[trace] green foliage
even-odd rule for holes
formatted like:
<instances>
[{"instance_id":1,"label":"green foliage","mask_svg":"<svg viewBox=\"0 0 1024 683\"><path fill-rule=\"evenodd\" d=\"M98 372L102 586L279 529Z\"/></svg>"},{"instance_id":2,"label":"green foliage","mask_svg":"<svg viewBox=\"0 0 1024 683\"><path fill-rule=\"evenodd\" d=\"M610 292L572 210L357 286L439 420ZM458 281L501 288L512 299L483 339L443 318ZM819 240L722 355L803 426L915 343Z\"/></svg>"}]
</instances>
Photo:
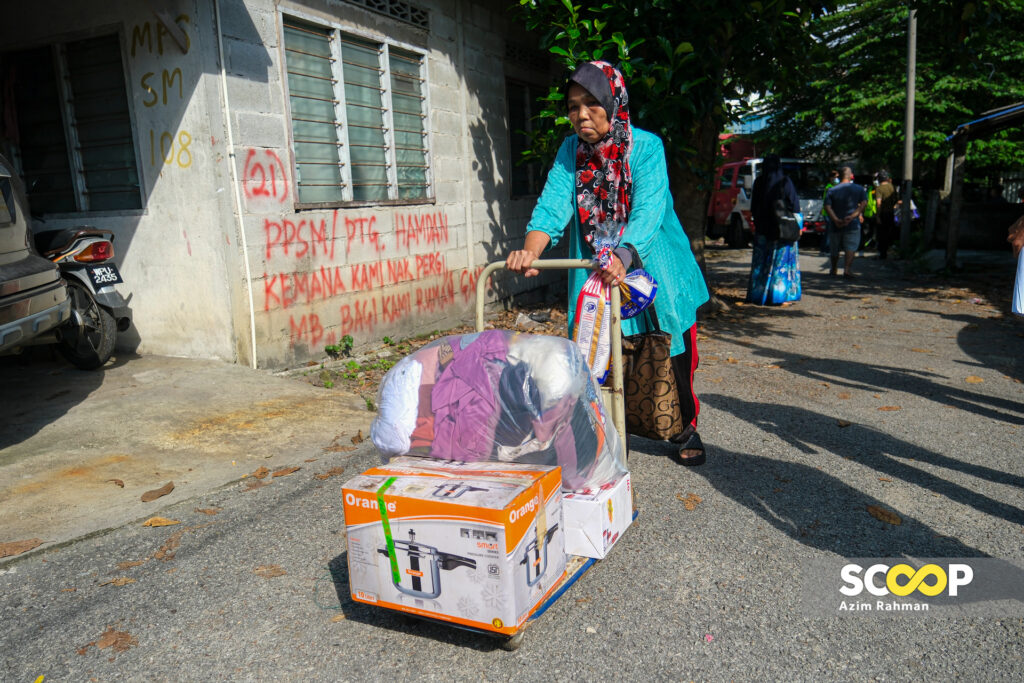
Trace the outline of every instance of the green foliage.
<instances>
[{"instance_id":1,"label":"green foliage","mask_svg":"<svg viewBox=\"0 0 1024 683\"><path fill-rule=\"evenodd\" d=\"M871 168L902 169L906 94L907 5L875 0L865 0L813 21L810 29L815 37L815 59L808 65L804 82L775 86L767 111L774 117L763 138L766 143L789 152L826 158L856 156ZM957 125L974 119L982 112L1024 100L1024 8L1019 0L934 0L918 3L914 157L916 174L940 184L943 162L951 150L946 138ZM968 150L968 171L976 176L1019 166L1024 154L1024 128L1018 126L970 143Z\"/></svg>"},{"instance_id":2,"label":"green foliage","mask_svg":"<svg viewBox=\"0 0 1024 683\"><path fill-rule=\"evenodd\" d=\"M388 336L386 336L382 338L382 343L388 346L394 345L394 341Z\"/></svg>"},{"instance_id":3,"label":"green foliage","mask_svg":"<svg viewBox=\"0 0 1024 683\"><path fill-rule=\"evenodd\" d=\"M334 384L332 380L326 380L323 382L323 386L328 389L333 388Z\"/></svg>"},{"instance_id":4,"label":"green foliage","mask_svg":"<svg viewBox=\"0 0 1024 683\"><path fill-rule=\"evenodd\" d=\"M529 28L540 34L540 43L565 66L567 72L584 60L603 59L620 65L630 93L630 111L636 125L658 134L665 144L670 174L692 190L688 199L692 216L703 216L709 189L703 181L710 178L718 148L718 134L744 111L738 103L751 93L765 92L800 77L811 42L806 40L809 21L836 3L805 0L767 0L761 3L739 0L639 0L582 6L567 0L520 0L520 10ZM543 102L545 107L534 127L532 157L549 162L568 129L561 93L564 80L553 85ZM683 218L690 228L703 228L703 221Z\"/></svg>"},{"instance_id":5,"label":"green foliage","mask_svg":"<svg viewBox=\"0 0 1024 683\"><path fill-rule=\"evenodd\" d=\"M326 345L324 348L325 353L332 358L336 359L342 356L346 357L350 356L354 341L352 335L345 335L341 340L339 344Z\"/></svg>"},{"instance_id":6,"label":"green foliage","mask_svg":"<svg viewBox=\"0 0 1024 683\"><path fill-rule=\"evenodd\" d=\"M377 408L373 399L369 397L364 397L365 404L368 411L375 412Z\"/></svg>"}]
</instances>

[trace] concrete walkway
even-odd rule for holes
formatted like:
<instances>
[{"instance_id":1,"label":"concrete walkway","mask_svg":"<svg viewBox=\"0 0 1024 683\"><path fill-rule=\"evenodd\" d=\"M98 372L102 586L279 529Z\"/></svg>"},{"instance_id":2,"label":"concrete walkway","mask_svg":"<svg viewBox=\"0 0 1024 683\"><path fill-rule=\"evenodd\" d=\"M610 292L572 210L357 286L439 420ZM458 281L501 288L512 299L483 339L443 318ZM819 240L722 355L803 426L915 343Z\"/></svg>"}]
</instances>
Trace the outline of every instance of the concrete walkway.
<instances>
[{"instance_id":1,"label":"concrete walkway","mask_svg":"<svg viewBox=\"0 0 1024 683\"><path fill-rule=\"evenodd\" d=\"M257 469L319 457L326 449L352 447L352 436L367 434L372 415L358 397L316 388L304 382L221 362L154 356L117 358L98 372L81 372L60 359L35 349L30 358L0 358L5 389L0 399L0 420L5 424L0 435L0 543L40 537L47 547L154 514L159 508L197 496ZM141 494L173 481L174 491L154 502L142 503Z\"/></svg>"}]
</instances>

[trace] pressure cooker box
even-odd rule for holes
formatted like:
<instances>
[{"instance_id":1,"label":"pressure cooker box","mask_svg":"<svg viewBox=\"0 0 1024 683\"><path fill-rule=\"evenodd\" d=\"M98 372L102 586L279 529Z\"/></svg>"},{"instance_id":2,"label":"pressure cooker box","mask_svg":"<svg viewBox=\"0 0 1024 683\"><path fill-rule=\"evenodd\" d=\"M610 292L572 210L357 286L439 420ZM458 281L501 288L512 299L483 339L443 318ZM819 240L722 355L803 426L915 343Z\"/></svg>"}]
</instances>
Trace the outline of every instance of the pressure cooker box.
<instances>
[{"instance_id":1,"label":"pressure cooker box","mask_svg":"<svg viewBox=\"0 0 1024 683\"><path fill-rule=\"evenodd\" d=\"M404 612L506 634L514 634L565 574L564 530L561 524L561 468L518 463L445 461L401 456L351 479L343 487L344 511L348 544L348 566L352 599Z\"/></svg>"}]
</instances>

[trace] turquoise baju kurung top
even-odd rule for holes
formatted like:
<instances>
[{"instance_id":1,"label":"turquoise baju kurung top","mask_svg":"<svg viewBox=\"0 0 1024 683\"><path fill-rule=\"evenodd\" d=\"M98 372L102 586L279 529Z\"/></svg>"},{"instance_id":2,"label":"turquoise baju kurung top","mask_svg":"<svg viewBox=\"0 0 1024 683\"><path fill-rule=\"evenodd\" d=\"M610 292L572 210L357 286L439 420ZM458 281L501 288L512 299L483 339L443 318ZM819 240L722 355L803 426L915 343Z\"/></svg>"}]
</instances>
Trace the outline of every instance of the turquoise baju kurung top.
<instances>
[{"instance_id":1,"label":"turquoise baju kurung top","mask_svg":"<svg viewBox=\"0 0 1024 683\"><path fill-rule=\"evenodd\" d=\"M661 328L672 335L671 355L685 352L684 333L695 324L697 308L708 300L708 290L693 254L688 239L674 210L669 188L663 143L655 134L633 127L633 146L630 159L633 183L631 212L621 243L633 245L642 260L644 269L654 277L659 286L654 303ZM575 197L575 161L578 137L571 134L561 145L527 229L548 233L553 247L559 242L569 225L569 258L592 258L593 254L582 240ZM569 324L574 320L577 297L591 271L573 268L569 273ZM622 321L623 334L630 335L647 330L642 315Z\"/></svg>"}]
</instances>

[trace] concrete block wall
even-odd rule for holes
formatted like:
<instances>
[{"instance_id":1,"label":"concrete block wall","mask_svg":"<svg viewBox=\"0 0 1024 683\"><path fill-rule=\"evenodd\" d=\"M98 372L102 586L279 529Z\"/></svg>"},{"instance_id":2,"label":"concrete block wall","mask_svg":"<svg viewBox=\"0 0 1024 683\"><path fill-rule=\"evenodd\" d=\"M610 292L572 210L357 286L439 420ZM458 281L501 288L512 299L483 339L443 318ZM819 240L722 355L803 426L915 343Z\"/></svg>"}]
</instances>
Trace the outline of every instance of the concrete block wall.
<instances>
[{"instance_id":1,"label":"concrete block wall","mask_svg":"<svg viewBox=\"0 0 1024 683\"><path fill-rule=\"evenodd\" d=\"M453 326L472 320L476 278L485 263L504 256L509 245L521 241L528 213L523 202L510 202L506 178L508 147L503 62L506 18L502 4L455 0L415 0L431 13L429 32L337 0L158 0L148 3L114 0L108 2L52 3L61 12L15 10L0 32L6 46L33 46L110 26L123 37L129 100L144 187L143 210L46 218L48 227L90 222L114 229L125 293L131 292L136 326L120 342L141 352L219 358L276 369L323 357L323 347L351 334L357 347ZM280 26L283 13L425 51L429 112L429 142L434 198L421 204L298 210ZM183 52L160 25L156 12L172 18L189 40Z\"/></svg>"}]
</instances>

